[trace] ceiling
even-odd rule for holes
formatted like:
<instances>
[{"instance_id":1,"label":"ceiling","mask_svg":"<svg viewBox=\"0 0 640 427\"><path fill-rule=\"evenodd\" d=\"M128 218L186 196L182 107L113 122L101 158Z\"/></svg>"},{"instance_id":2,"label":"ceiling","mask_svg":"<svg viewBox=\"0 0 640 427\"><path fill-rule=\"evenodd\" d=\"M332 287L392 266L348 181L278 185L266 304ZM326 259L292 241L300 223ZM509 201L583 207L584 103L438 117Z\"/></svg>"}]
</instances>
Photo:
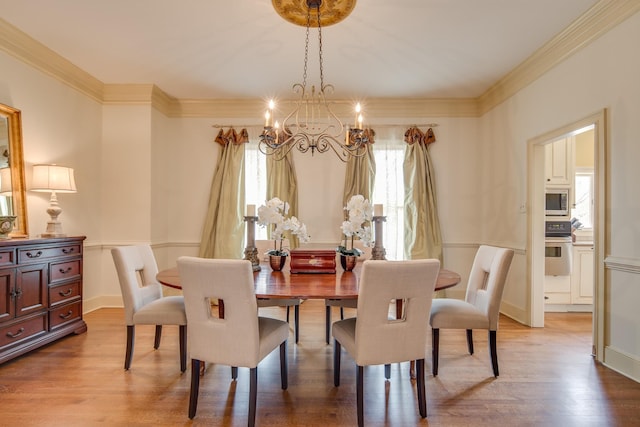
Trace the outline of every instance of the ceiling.
<instances>
[{"instance_id":1,"label":"ceiling","mask_svg":"<svg viewBox=\"0 0 640 427\"><path fill-rule=\"evenodd\" d=\"M0 0L3 19L106 84L155 84L170 96L181 99L245 99L279 97L292 97L291 85L302 80L305 28L287 22L276 13L270 0L108 0ZM335 97L344 99L377 98L476 98L589 9L597 0L359 0L350 16L337 24L323 28L324 82L335 85ZM312 29L308 77L308 84L318 84L317 31Z\"/></svg>"}]
</instances>

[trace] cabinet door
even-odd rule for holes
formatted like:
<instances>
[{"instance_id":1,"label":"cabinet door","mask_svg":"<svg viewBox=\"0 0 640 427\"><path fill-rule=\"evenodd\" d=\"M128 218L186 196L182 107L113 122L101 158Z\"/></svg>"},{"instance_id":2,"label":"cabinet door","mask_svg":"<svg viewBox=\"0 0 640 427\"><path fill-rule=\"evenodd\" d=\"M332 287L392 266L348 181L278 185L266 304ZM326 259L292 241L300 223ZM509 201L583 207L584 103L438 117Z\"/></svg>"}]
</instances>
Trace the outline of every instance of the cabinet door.
<instances>
[{"instance_id":1,"label":"cabinet door","mask_svg":"<svg viewBox=\"0 0 640 427\"><path fill-rule=\"evenodd\" d=\"M573 146L573 141L571 137L563 138L545 146L545 168L546 184L552 186L556 185L561 186L571 186L573 178L573 165L574 161Z\"/></svg>"},{"instance_id":2,"label":"cabinet door","mask_svg":"<svg viewBox=\"0 0 640 427\"><path fill-rule=\"evenodd\" d=\"M574 251L574 270L571 279L572 284L571 295L571 304L593 304L594 272L593 247L576 247Z\"/></svg>"},{"instance_id":3,"label":"cabinet door","mask_svg":"<svg viewBox=\"0 0 640 427\"><path fill-rule=\"evenodd\" d=\"M47 264L36 264L17 268L16 277L16 317L42 310L48 308L47 268Z\"/></svg>"},{"instance_id":4,"label":"cabinet door","mask_svg":"<svg viewBox=\"0 0 640 427\"><path fill-rule=\"evenodd\" d=\"M14 302L15 268L5 269L0 270L0 322L8 321L15 317Z\"/></svg>"}]
</instances>

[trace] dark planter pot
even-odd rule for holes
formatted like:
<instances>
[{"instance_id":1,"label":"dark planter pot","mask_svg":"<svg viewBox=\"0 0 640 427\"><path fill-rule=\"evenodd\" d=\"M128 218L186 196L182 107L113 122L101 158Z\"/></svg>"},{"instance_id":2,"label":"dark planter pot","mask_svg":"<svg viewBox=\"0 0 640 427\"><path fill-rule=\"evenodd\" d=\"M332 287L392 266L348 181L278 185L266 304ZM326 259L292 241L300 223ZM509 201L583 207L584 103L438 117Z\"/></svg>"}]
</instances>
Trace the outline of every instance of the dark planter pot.
<instances>
[{"instance_id":1,"label":"dark planter pot","mask_svg":"<svg viewBox=\"0 0 640 427\"><path fill-rule=\"evenodd\" d=\"M348 255L344 255L340 254L340 260L342 268L346 271L351 271L355 268L357 261L358 256Z\"/></svg>"},{"instance_id":2,"label":"dark planter pot","mask_svg":"<svg viewBox=\"0 0 640 427\"><path fill-rule=\"evenodd\" d=\"M286 256L274 255L269 255L269 260L270 266L273 271L282 271L286 261Z\"/></svg>"}]
</instances>

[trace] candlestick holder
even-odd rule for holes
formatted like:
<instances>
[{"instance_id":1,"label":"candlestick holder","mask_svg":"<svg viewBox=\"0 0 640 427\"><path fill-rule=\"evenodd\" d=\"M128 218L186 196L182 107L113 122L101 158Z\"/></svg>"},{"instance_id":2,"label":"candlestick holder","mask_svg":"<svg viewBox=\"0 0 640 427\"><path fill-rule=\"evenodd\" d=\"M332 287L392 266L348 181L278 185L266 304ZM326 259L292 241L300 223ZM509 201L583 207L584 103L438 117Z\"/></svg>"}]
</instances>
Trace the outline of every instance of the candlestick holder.
<instances>
[{"instance_id":1,"label":"candlestick holder","mask_svg":"<svg viewBox=\"0 0 640 427\"><path fill-rule=\"evenodd\" d=\"M383 245L383 224L386 220L386 216L373 216L372 221L374 222L375 236L375 241L374 246L372 250L372 260L385 260L386 251Z\"/></svg>"},{"instance_id":2,"label":"candlestick holder","mask_svg":"<svg viewBox=\"0 0 640 427\"><path fill-rule=\"evenodd\" d=\"M255 225L258 218L257 216L244 216L244 220L246 223L247 236L246 245L244 252L244 259L251 261L253 271L259 271L261 270L259 258L257 249L255 245Z\"/></svg>"}]
</instances>

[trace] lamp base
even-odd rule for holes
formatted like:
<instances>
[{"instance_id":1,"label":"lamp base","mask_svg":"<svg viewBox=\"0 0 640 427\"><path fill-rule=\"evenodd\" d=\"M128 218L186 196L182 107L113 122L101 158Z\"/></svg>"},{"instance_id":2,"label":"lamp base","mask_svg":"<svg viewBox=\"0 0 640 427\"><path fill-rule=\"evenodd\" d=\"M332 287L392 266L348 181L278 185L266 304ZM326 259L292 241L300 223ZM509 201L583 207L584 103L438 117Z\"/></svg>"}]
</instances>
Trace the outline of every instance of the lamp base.
<instances>
[{"instance_id":1,"label":"lamp base","mask_svg":"<svg viewBox=\"0 0 640 427\"><path fill-rule=\"evenodd\" d=\"M47 223L47 227L44 233L41 234L41 237L47 238L58 237L68 237L63 231L61 222L57 221L51 221Z\"/></svg>"}]
</instances>

